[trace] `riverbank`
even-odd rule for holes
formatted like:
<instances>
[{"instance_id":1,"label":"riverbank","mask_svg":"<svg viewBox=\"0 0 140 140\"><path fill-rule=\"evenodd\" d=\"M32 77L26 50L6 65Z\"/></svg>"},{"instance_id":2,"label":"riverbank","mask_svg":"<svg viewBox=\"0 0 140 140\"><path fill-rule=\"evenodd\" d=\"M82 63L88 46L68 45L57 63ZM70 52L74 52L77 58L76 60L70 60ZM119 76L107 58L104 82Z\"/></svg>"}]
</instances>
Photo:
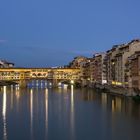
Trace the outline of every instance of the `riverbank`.
<instances>
[{"instance_id":1,"label":"riverbank","mask_svg":"<svg viewBox=\"0 0 140 140\"><path fill-rule=\"evenodd\" d=\"M126 96L133 97L140 94L138 93L140 92L136 92L134 89L130 88L126 88L118 86L108 85L92 85L91 87L91 85L88 87L95 89L96 90L100 90L104 92L112 94Z\"/></svg>"}]
</instances>

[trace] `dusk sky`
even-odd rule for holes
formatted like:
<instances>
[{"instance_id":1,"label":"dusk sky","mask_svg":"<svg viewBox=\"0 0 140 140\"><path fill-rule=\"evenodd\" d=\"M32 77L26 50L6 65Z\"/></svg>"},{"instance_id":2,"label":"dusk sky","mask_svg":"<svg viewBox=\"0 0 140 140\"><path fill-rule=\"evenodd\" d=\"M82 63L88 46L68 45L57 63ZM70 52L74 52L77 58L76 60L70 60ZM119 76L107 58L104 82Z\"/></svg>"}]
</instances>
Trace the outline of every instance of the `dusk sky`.
<instances>
[{"instance_id":1,"label":"dusk sky","mask_svg":"<svg viewBox=\"0 0 140 140\"><path fill-rule=\"evenodd\" d=\"M43 67L56 66L63 65L69 63L75 56L80 55L91 57L93 53L97 52L101 52L105 51L109 49L114 45L128 42L134 39L140 38L140 0L12 0L8 1L2 0L0 2L0 59L4 59L15 63L16 66L33 67Z\"/></svg>"}]
</instances>

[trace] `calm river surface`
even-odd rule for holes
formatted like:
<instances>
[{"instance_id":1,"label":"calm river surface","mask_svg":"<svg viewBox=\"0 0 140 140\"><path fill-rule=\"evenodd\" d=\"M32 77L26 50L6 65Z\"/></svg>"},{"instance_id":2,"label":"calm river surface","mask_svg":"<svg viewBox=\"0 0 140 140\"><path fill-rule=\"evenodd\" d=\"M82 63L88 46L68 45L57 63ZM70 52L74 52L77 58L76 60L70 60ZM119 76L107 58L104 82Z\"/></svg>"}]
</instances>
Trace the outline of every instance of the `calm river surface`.
<instances>
[{"instance_id":1,"label":"calm river surface","mask_svg":"<svg viewBox=\"0 0 140 140\"><path fill-rule=\"evenodd\" d=\"M104 93L98 93L92 90L82 89L74 89L72 86L71 89L32 88L22 89L22 90L17 87L3 87L0 91L0 140L140 140L140 103L135 103L132 99L124 97L118 97Z\"/></svg>"}]
</instances>

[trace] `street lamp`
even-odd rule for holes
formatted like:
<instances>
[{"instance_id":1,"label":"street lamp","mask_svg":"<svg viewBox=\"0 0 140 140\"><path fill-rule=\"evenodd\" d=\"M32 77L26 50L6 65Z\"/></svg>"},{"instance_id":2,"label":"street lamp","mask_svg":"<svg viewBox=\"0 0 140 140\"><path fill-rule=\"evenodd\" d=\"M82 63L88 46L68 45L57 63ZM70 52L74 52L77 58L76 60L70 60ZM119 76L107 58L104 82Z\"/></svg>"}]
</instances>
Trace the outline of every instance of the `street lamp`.
<instances>
[{"instance_id":1,"label":"street lamp","mask_svg":"<svg viewBox=\"0 0 140 140\"><path fill-rule=\"evenodd\" d=\"M74 80L71 80L70 83L73 84L74 84Z\"/></svg>"}]
</instances>

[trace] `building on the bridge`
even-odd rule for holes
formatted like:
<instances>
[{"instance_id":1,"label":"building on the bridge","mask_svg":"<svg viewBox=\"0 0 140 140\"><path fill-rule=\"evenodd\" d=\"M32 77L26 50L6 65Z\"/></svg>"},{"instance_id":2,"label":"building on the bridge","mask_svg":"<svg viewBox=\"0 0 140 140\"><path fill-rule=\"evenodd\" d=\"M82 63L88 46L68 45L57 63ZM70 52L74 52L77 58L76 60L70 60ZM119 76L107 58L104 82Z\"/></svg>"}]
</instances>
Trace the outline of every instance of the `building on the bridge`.
<instances>
[{"instance_id":1,"label":"building on the bridge","mask_svg":"<svg viewBox=\"0 0 140 140\"><path fill-rule=\"evenodd\" d=\"M0 68L10 68L14 67L14 63L9 62L5 60L0 60Z\"/></svg>"},{"instance_id":2,"label":"building on the bridge","mask_svg":"<svg viewBox=\"0 0 140 140\"><path fill-rule=\"evenodd\" d=\"M80 69L76 68L75 69L73 68L7 68L1 68L0 71L0 80L11 81L9 80L15 81L19 81L30 80L34 79L37 80L41 79L48 80L56 84L59 82L64 81L66 81L70 83L70 81L79 82L80 80Z\"/></svg>"},{"instance_id":3,"label":"building on the bridge","mask_svg":"<svg viewBox=\"0 0 140 140\"><path fill-rule=\"evenodd\" d=\"M62 80L79 80L80 78L80 70L78 71L73 70L75 69L71 70L73 69L70 70L66 69L59 69L55 71L54 70L53 79Z\"/></svg>"},{"instance_id":4,"label":"building on the bridge","mask_svg":"<svg viewBox=\"0 0 140 140\"><path fill-rule=\"evenodd\" d=\"M0 71L0 80L17 80L26 79L30 79L30 72L28 71L22 71L21 69L17 70L16 68L16 70L12 69L5 69L5 71Z\"/></svg>"},{"instance_id":5,"label":"building on the bridge","mask_svg":"<svg viewBox=\"0 0 140 140\"><path fill-rule=\"evenodd\" d=\"M47 69L43 68L42 69L40 68L36 69L32 69L30 73L30 74L32 78L36 78L51 79L71 79L75 80L79 79L80 75L80 69L68 68L45 68Z\"/></svg>"}]
</instances>

